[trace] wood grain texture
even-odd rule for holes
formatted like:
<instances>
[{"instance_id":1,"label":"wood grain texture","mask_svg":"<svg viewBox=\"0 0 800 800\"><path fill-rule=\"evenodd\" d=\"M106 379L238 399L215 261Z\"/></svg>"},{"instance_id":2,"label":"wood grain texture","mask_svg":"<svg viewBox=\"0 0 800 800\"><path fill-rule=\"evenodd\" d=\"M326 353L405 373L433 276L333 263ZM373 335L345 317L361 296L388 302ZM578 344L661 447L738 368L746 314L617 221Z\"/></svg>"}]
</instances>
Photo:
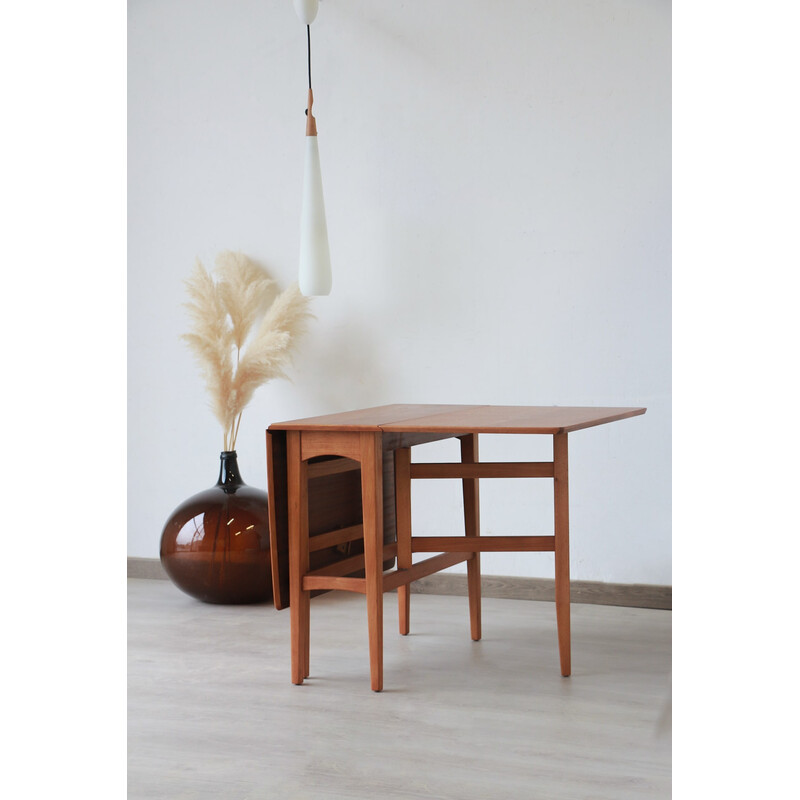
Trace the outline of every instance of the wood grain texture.
<instances>
[{"instance_id":1,"label":"wood grain texture","mask_svg":"<svg viewBox=\"0 0 800 800\"><path fill-rule=\"evenodd\" d=\"M405 433L396 431L388 432L384 431L382 438L384 452L401 448L408 448L437 441L441 441L452 438L452 434L448 433Z\"/></svg>"},{"instance_id":2,"label":"wood grain texture","mask_svg":"<svg viewBox=\"0 0 800 800\"><path fill-rule=\"evenodd\" d=\"M363 525L358 524L319 534L310 538L310 549L312 553L322 549L333 547L350 542L363 539Z\"/></svg>"},{"instance_id":3,"label":"wood grain texture","mask_svg":"<svg viewBox=\"0 0 800 800\"><path fill-rule=\"evenodd\" d=\"M321 456L336 455L351 460L359 460L358 438L354 438L347 432L325 430L321 431L313 429L302 432L302 441L301 452L303 461Z\"/></svg>"},{"instance_id":4,"label":"wood grain texture","mask_svg":"<svg viewBox=\"0 0 800 800\"><path fill-rule=\"evenodd\" d=\"M288 547L288 515L287 454L286 433L282 431L271 432L266 431L266 451L270 554L270 560L274 603L276 608L281 609L289 605Z\"/></svg>"},{"instance_id":5,"label":"wood grain texture","mask_svg":"<svg viewBox=\"0 0 800 800\"><path fill-rule=\"evenodd\" d=\"M398 548L397 553L397 569L408 570L413 564L411 540L411 498L410 465L411 452L410 448L399 448L394 451L396 523ZM398 605L399 631L401 635L408 635L410 628L410 589L408 584L403 584L398 587Z\"/></svg>"},{"instance_id":6,"label":"wood grain texture","mask_svg":"<svg viewBox=\"0 0 800 800\"><path fill-rule=\"evenodd\" d=\"M317 416L308 418L273 423L268 430L296 430L365 431L375 431L388 422L400 423L404 420L427 415L445 413L473 407L460 405L414 404L391 404L387 405Z\"/></svg>"},{"instance_id":7,"label":"wood grain texture","mask_svg":"<svg viewBox=\"0 0 800 800\"><path fill-rule=\"evenodd\" d=\"M464 406L459 409L406 419L402 421L381 423L383 431L428 432L449 432L457 434L482 433L547 434L564 433L617 421L646 413L646 408L582 407L492 406Z\"/></svg>"},{"instance_id":8,"label":"wood grain texture","mask_svg":"<svg viewBox=\"0 0 800 800\"><path fill-rule=\"evenodd\" d=\"M291 679L294 684L301 684L308 671L309 593L303 588L302 579L309 569L307 483L306 464L300 458L301 448L300 433L294 431L289 433L287 440L287 459L289 523L289 572L291 636L290 644L291 656Z\"/></svg>"},{"instance_id":9,"label":"wood grain texture","mask_svg":"<svg viewBox=\"0 0 800 800\"><path fill-rule=\"evenodd\" d=\"M309 479L308 485L309 507L310 564L313 569L363 551L363 537L358 537L349 541L344 553L340 552L333 541L340 535L339 530L362 524L360 464L352 470L353 461L337 458L308 463ZM271 562L273 573L273 585L278 587L275 593L275 607L281 609L289 607L288 534L288 502L286 478L286 431L268 431L268 479L275 488L270 494L270 541L276 543L271 549ZM384 464L384 543L391 543L395 538L393 488L393 460L390 453ZM393 559L384 563L385 570L393 567ZM341 464L348 469L338 468L333 464ZM323 537L321 544L316 542L317 537ZM312 469L322 463L322 468Z\"/></svg>"},{"instance_id":10,"label":"wood grain texture","mask_svg":"<svg viewBox=\"0 0 800 800\"><path fill-rule=\"evenodd\" d=\"M470 633L473 641L479 641L481 637L481 595L480 552L473 550L473 555L467 563L469 608L470 618ZM480 519L479 482L476 476L465 476L462 482L462 490L465 530L465 536L469 539L480 539ZM460 437L461 466L464 468L477 465L479 458L479 438L476 433Z\"/></svg>"},{"instance_id":11,"label":"wood grain texture","mask_svg":"<svg viewBox=\"0 0 800 800\"><path fill-rule=\"evenodd\" d=\"M298 682L295 663L299 654L305 658L305 676L308 672L309 588L335 588L335 582L304 582L309 569L309 531L296 521L308 508L306 492L309 459L319 460L321 477L332 478L344 471L330 464L333 455L360 462L364 579L368 619L371 685L375 692L383 688L383 589L389 585L403 586L415 577L427 575L422 565L410 565L409 550L443 551L447 556L427 561L426 570L439 563L449 567L452 556L465 552L469 553L468 580L472 639L480 639L480 551L553 550L555 554L555 599L561 674L566 677L571 674L569 515L567 436L570 431L644 414L645 408L530 407L526 406L410 406L386 406L269 426L270 433L287 432L290 560L290 605L301 605L292 612L293 681ZM478 478L482 477L545 477L554 479L554 537L490 537L491 541L479 542ZM466 537L451 539L436 537L414 541L410 535L410 480L414 478L455 478L462 479ZM552 434L553 440L553 462L478 463L478 433ZM461 438L461 464L409 464L402 437L440 435L451 434ZM382 577L384 545L384 513L401 516L402 579L395 575L385 582ZM358 557L316 571L315 578L345 577ZM409 590L399 592L400 633L409 632ZM394 433L395 456L382 447ZM337 526L316 534L335 539ZM306 645L299 644L297 629L301 629ZM393 516L391 523L397 532L397 520ZM360 591L361 583L347 587ZM323 546L311 550L325 552Z\"/></svg>"},{"instance_id":12,"label":"wood grain texture","mask_svg":"<svg viewBox=\"0 0 800 800\"><path fill-rule=\"evenodd\" d=\"M568 466L568 433L559 433L553 436L554 492L554 514L555 532L554 536L555 568L555 598L559 649L562 675L567 678L571 673L570 597L569 513Z\"/></svg>"},{"instance_id":13,"label":"wood grain texture","mask_svg":"<svg viewBox=\"0 0 800 800\"><path fill-rule=\"evenodd\" d=\"M616 421L646 413L644 407L595 407L455 405L395 404L270 424L269 430L365 431L380 429L386 433L395 432L408 434L446 432L458 434L481 433L528 433L553 434L572 431Z\"/></svg>"},{"instance_id":14,"label":"wood grain texture","mask_svg":"<svg viewBox=\"0 0 800 800\"><path fill-rule=\"evenodd\" d=\"M308 572L309 575L330 576L340 576L351 575L363 572L365 568L365 558L364 554L357 554L357 555L342 559L338 561L330 563L320 568ZM382 549L382 558L393 558L396 552L397 546L396 542L388 545L384 545Z\"/></svg>"},{"instance_id":15,"label":"wood grain texture","mask_svg":"<svg viewBox=\"0 0 800 800\"><path fill-rule=\"evenodd\" d=\"M383 542L383 490L380 482L383 471L383 457L380 433L367 433L360 433L360 451L364 540L364 554L370 664L370 683L373 691L380 692L383 687L383 589L382 564Z\"/></svg>"},{"instance_id":16,"label":"wood grain texture","mask_svg":"<svg viewBox=\"0 0 800 800\"><path fill-rule=\"evenodd\" d=\"M412 552L472 552L476 553L485 552L551 552L555 550L555 536L488 536L478 537L474 535L465 537L453 536L435 536L411 537Z\"/></svg>"},{"instance_id":17,"label":"wood grain texture","mask_svg":"<svg viewBox=\"0 0 800 800\"><path fill-rule=\"evenodd\" d=\"M443 554L417 562L407 569L394 571L384 575L383 582L384 591L390 591L434 573L450 567L467 560L473 558L472 554L454 553L443 553Z\"/></svg>"},{"instance_id":18,"label":"wood grain texture","mask_svg":"<svg viewBox=\"0 0 800 800\"><path fill-rule=\"evenodd\" d=\"M360 463L351 459L339 457L326 457L323 459L311 461L308 466L308 476L310 480L312 479L360 469Z\"/></svg>"},{"instance_id":19,"label":"wood grain texture","mask_svg":"<svg viewBox=\"0 0 800 800\"><path fill-rule=\"evenodd\" d=\"M384 458L384 530L386 542L395 538L393 460L388 456L391 450L424 442L477 433L477 422L489 433L546 433L595 425L644 413L644 408L527 407L503 406L392 404L388 405L272 424L268 432L274 457L268 459L268 480L275 490L271 493L271 555L276 608L286 608L289 604L288 577L288 532L285 503L285 437L288 430L306 430L338 432L382 431ZM310 536L361 522L353 516L361 511L352 499L353 485L349 487L350 500L344 504L345 494L332 484L325 484L329 490L327 499L317 500L318 487L312 487ZM314 530L315 517L322 511L326 513L337 504L340 517L344 506L349 519ZM315 554L314 559L334 559L338 556L332 549ZM317 443L309 446L306 455L311 455L320 449ZM346 444L344 456L352 457L352 444ZM465 423L473 427L467 430L460 429Z\"/></svg>"},{"instance_id":20,"label":"wood grain texture","mask_svg":"<svg viewBox=\"0 0 800 800\"><path fill-rule=\"evenodd\" d=\"M428 462L411 464L411 479L445 479L494 478L553 478L553 462L489 462L460 464L456 463L439 463Z\"/></svg>"},{"instance_id":21,"label":"wood grain texture","mask_svg":"<svg viewBox=\"0 0 800 800\"><path fill-rule=\"evenodd\" d=\"M321 575L308 574L303 579L303 585L306 590L311 591L327 591L334 590L354 592L362 594L366 594L366 582L364 578L356 577Z\"/></svg>"}]
</instances>

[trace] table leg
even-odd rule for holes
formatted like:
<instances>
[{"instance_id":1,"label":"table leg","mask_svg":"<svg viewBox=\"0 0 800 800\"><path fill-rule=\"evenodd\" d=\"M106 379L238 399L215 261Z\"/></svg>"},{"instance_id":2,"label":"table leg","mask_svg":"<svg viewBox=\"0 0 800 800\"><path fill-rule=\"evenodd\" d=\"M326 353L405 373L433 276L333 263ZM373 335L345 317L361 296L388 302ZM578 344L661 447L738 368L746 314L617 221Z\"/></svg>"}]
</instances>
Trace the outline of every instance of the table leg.
<instances>
[{"instance_id":1,"label":"table leg","mask_svg":"<svg viewBox=\"0 0 800 800\"><path fill-rule=\"evenodd\" d=\"M300 432L290 431L287 438L287 476L289 545L291 652L291 679L294 684L301 684L309 672L309 637L310 593L302 590L302 581L309 568L307 473L307 464L301 460Z\"/></svg>"},{"instance_id":2,"label":"table leg","mask_svg":"<svg viewBox=\"0 0 800 800\"><path fill-rule=\"evenodd\" d=\"M567 432L553 435L554 484L555 558L555 596L561 673L564 677L571 675L570 599L569 528L568 457Z\"/></svg>"},{"instance_id":3,"label":"table leg","mask_svg":"<svg viewBox=\"0 0 800 800\"><path fill-rule=\"evenodd\" d=\"M399 448L394 451L395 467L395 491L396 513L397 549L397 569L408 569L412 566L413 560L411 545L411 491L410 470L411 448ZM399 633L406 636L410 630L410 584L406 584L398 586Z\"/></svg>"},{"instance_id":4,"label":"table leg","mask_svg":"<svg viewBox=\"0 0 800 800\"><path fill-rule=\"evenodd\" d=\"M381 691L383 686L383 498L382 482L383 472L381 434L361 433L360 438L364 550L367 612L368 616L371 685L372 691Z\"/></svg>"},{"instance_id":5,"label":"table leg","mask_svg":"<svg viewBox=\"0 0 800 800\"><path fill-rule=\"evenodd\" d=\"M468 587L471 637L473 641L481 640L481 595L480 552L475 552L467 562ZM465 531L466 536L480 536L479 507L479 483L477 478L462 479ZM478 449L478 434L471 434L460 437L462 463L477 463L479 458Z\"/></svg>"}]
</instances>

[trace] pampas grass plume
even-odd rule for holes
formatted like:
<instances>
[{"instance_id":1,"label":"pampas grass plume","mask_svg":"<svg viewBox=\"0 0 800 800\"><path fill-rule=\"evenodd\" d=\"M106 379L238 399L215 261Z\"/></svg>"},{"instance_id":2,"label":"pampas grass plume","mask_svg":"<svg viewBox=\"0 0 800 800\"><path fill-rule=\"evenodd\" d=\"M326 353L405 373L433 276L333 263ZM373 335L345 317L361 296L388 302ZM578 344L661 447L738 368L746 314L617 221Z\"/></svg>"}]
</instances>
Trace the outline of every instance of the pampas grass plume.
<instances>
[{"instance_id":1,"label":"pampas grass plume","mask_svg":"<svg viewBox=\"0 0 800 800\"><path fill-rule=\"evenodd\" d=\"M279 294L275 283L264 270L242 253L226 251L217 256L215 263L216 282L198 259L192 274L185 282L190 301L186 303L192 325L190 332L183 336L201 368L210 397L212 410L223 429L223 446L226 451L235 449L242 413L260 386L273 379L285 377L295 345L305 331L310 318L309 303L295 283Z\"/></svg>"}]
</instances>

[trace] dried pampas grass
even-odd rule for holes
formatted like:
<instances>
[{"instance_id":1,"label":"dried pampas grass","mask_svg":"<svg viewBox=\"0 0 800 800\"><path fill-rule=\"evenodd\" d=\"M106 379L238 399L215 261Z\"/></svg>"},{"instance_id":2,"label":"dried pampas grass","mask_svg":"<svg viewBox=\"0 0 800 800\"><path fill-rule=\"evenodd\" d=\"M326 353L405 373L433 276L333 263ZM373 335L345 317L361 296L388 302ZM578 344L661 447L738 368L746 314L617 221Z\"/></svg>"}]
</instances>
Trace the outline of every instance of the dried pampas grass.
<instances>
[{"instance_id":1,"label":"dried pampas grass","mask_svg":"<svg viewBox=\"0 0 800 800\"><path fill-rule=\"evenodd\" d=\"M275 378L286 377L285 371L290 362L293 348L311 317L306 299L295 284L279 294L275 284L265 271L243 254L226 251L217 256L215 263L216 282L198 259L193 272L186 285L190 301L186 304L192 323L191 331L183 336L201 367L211 399L211 409L223 428L224 450L234 450L242 413L258 387Z\"/></svg>"}]
</instances>

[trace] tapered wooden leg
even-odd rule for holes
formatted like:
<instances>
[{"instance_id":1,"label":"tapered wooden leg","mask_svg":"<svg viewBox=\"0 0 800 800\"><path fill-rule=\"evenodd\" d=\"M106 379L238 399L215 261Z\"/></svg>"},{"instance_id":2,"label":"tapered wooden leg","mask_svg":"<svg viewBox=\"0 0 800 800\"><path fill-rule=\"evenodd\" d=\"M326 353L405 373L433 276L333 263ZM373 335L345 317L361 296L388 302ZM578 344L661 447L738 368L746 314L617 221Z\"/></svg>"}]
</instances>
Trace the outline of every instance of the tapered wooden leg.
<instances>
[{"instance_id":1,"label":"tapered wooden leg","mask_svg":"<svg viewBox=\"0 0 800 800\"><path fill-rule=\"evenodd\" d=\"M411 532L411 499L410 464L411 452L410 448L399 448L394 451L395 469L396 528L397 534L397 569L409 569L412 565ZM408 635L410 628L410 585L406 584L398 587L399 631L401 635Z\"/></svg>"},{"instance_id":2,"label":"tapered wooden leg","mask_svg":"<svg viewBox=\"0 0 800 800\"><path fill-rule=\"evenodd\" d=\"M481 639L481 594L480 553L475 552L467 562L468 588L470 615L470 627L472 640L477 641ZM462 479L465 531L466 536L480 536L479 509L479 483L477 479ZM461 447L461 463L478 463L478 434L470 434L460 437Z\"/></svg>"},{"instance_id":3,"label":"tapered wooden leg","mask_svg":"<svg viewBox=\"0 0 800 800\"><path fill-rule=\"evenodd\" d=\"M290 601L291 645L291 679L294 684L301 684L308 673L310 593L302 590L302 580L309 567L307 477L307 464L301 460L300 433L292 431L287 434L287 485L288 497Z\"/></svg>"},{"instance_id":4,"label":"tapered wooden leg","mask_svg":"<svg viewBox=\"0 0 800 800\"><path fill-rule=\"evenodd\" d=\"M570 600L569 528L568 457L567 433L554 434L553 442L554 477L555 557L555 594L561 673L565 677L571 674Z\"/></svg>"},{"instance_id":5,"label":"tapered wooden leg","mask_svg":"<svg viewBox=\"0 0 800 800\"><path fill-rule=\"evenodd\" d=\"M360 433L364 552L367 612L368 618L371 684L372 691L381 691L383 687L383 526L382 465L382 445L381 434Z\"/></svg>"},{"instance_id":6,"label":"tapered wooden leg","mask_svg":"<svg viewBox=\"0 0 800 800\"><path fill-rule=\"evenodd\" d=\"M304 634L303 651L303 677L306 678L310 676L310 592L306 592L301 605L302 620L301 625Z\"/></svg>"}]
</instances>

